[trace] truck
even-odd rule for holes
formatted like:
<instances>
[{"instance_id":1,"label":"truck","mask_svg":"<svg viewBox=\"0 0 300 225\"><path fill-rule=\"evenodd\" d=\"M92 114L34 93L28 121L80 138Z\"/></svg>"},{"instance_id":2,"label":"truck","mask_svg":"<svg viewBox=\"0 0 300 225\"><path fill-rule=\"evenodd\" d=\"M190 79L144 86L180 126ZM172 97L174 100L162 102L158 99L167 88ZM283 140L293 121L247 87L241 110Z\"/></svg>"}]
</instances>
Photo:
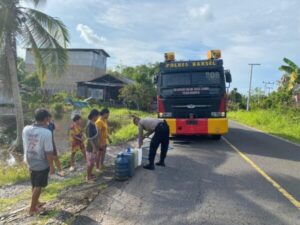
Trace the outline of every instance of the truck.
<instances>
[{"instance_id":1,"label":"truck","mask_svg":"<svg viewBox=\"0 0 300 225\"><path fill-rule=\"evenodd\" d=\"M176 61L174 52L165 53L165 61L159 64L159 71L155 78L157 89L157 108L158 118L162 118L168 123L171 136L186 135L210 135L213 139L218 140L228 132L227 106L226 92L227 88L226 84L230 84L232 80L230 71L224 69L220 50L209 50L207 59L201 60Z\"/></svg>"}]
</instances>

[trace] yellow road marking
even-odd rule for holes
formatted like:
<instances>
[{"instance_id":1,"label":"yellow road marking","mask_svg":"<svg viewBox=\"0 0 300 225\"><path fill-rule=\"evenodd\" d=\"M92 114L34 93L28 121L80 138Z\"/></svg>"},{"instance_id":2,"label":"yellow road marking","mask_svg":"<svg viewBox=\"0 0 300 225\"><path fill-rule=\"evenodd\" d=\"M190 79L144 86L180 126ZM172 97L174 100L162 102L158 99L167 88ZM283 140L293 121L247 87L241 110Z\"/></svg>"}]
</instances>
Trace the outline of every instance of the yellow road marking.
<instances>
[{"instance_id":1,"label":"yellow road marking","mask_svg":"<svg viewBox=\"0 0 300 225\"><path fill-rule=\"evenodd\" d=\"M232 144L225 138L223 136L223 140L234 150L248 163L259 173L276 189L287 199L298 209L300 210L300 202L296 199L290 194L282 187L281 187L279 183L278 183L265 172L249 158L242 152Z\"/></svg>"}]
</instances>

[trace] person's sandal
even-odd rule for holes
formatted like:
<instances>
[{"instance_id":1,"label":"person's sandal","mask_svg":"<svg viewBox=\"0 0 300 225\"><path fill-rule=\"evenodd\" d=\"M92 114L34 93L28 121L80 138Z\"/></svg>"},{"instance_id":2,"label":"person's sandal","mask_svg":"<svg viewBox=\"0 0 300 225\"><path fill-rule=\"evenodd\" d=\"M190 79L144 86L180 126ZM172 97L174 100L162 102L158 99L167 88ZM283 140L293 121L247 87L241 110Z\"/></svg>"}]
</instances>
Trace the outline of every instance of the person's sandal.
<instances>
[{"instance_id":1,"label":"person's sandal","mask_svg":"<svg viewBox=\"0 0 300 225\"><path fill-rule=\"evenodd\" d=\"M64 171L60 171L57 173L60 177L64 177L65 175Z\"/></svg>"}]
</instances>

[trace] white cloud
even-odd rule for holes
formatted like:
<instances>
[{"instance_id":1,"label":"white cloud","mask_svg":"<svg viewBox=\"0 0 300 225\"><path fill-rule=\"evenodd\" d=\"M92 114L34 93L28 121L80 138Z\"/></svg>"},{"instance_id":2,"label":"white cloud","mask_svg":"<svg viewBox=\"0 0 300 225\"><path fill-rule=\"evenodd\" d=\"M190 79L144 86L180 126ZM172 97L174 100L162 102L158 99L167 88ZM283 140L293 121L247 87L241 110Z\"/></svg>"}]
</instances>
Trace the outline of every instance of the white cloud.
<instances>
[{"instance_id":1,"label":"white cloud","mask_svg":"<svg viewBox=\"0 0 300 225\"><path fill-rule=\"evenodd\" d=\"M80 36L89 44L93 44L98 45L102 44L102 43L107 41L105 37L101 36L99 36L96 34L94 32L91 28L86 25L80 24L78 24L76 28L80 33Z\"/></svg>"},{"instance_id":2,"label":"white cloud","mask_svg":"<svg viewBox=\"0 0 300 225\"><path fill-rule=\"evenodd\" d=\"M98 22L101 24L106 26L110 26L114 28L125 28L129 21L128 22L128 17L126 16L126 12L128 12L128 8L123 5L115 5L109 7L106 12L97 18L97 22Z\"/></svg>"},{"instance_id":3,"label":"white cloud","mask_svg":"<svg viewBox=\"0 0 300 225\"><path fill-rule=\"evenodd\" d=\"M254 83L257 78L257 85L261 85L263 80L273 81L279 79L281 75L277 68L281 65L283 56L290 58L300 64L300 18L297 13L300 6L299 0L260 0L246 1L228 0L222 3L218 0L203 1L195 0L180 1L176 2L169 0L162 1L132 0L52 0L47 2L49 14L61 18L69 28L74 27L74 24L82 24L76 28L80 33L81 39L78 32L70 29L72 41L71 46L84 47L87 43L96 47L100 46L112 56L108 61L110 66L120 63L131 65L159 61L163 61L163 53L169 51L175 51L177 59L186 60L204 58L208 49L222 49L225 67L232 70L234 85L240 89L247 89L249 76L249 62L257 62L262 64L259 68L255 68ZM67 7L70 13L64 14ZM109 40L105 40L101 35L105 36ZM86 43L81 42L82 37Z\"/></svg>"},{"instance_id":4,"label":"white cloud","mask_svg":"<svg viewBox=\"0 0 300 225\"><path fill-rule=\"evenodd\" d=\"M194 8L189 9L189 16L193 19L204 19L206 21L211 21L215 19L213 12L212 12L209 4L205 4L205 5L197 7L192 7Z\"/></svg>"}]
</instances>

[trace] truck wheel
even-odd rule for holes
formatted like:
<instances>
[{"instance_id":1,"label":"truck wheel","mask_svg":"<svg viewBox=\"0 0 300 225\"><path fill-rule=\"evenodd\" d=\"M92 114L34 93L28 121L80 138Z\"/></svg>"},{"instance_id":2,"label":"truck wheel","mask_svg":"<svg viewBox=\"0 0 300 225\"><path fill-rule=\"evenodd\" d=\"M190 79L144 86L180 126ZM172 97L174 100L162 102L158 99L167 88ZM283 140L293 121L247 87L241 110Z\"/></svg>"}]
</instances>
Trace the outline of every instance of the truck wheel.
<instances>
[{"instance_id":1,"label":"truck wheel","mask_svg":"<svg viewBox=\"0 0 300 225\"><path fill-rule=\"evenodd\" d=\"M220 140L221 139L221 135L212 135L212 139L215 140Z\"/></svg>"}]
</instances>

